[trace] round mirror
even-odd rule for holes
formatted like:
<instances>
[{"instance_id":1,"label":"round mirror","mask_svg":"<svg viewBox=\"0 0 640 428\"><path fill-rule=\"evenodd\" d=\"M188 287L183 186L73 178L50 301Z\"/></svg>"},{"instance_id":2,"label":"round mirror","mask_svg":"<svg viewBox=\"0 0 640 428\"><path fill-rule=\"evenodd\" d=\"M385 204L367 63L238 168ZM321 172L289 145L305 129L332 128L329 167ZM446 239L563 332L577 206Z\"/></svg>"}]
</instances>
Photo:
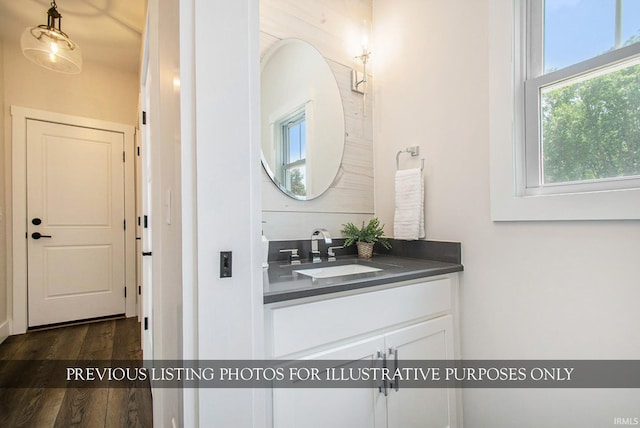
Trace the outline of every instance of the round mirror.
<instances>
[{"instance_id":1,"label":"round mirror","mask_svg":"<svg viewBox=\"0 0 640 428\"><path fill-rule=\"evenodd\" d=\"M263 57L261 75L261 132L262 162L265 170L277 187L290 197L301 200L313 199L324 193L333 182L340 167L344 148L344 116L341 97L334 75L322 55L308 43L297 39L284 39L275 44Z\"/></svg>"}]
</instances>

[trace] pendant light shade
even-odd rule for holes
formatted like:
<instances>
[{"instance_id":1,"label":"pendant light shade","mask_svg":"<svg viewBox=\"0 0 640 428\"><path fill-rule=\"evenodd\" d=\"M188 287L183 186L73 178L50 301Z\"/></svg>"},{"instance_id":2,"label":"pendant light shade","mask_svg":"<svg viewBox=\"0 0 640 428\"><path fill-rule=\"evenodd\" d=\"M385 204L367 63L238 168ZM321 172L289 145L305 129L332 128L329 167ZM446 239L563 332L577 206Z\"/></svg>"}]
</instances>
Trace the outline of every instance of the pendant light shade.
<instances>
[{"instance_id":1,"label":"pendant light shade","mask_svg":"<svg viewBox=\"0 0 640 428\"><path fill-rule=\"evenodd\" d=\"M47 11L48 21L46 25L42 25L26 28L21 37L21 48L25 57L31 61L45 68L58 72L70 74L76 74L81 72L82 66L82 57L80 47L67 36L61 29L61 16L57 9L56 1L52 1L51 8Z\"/></svg>"}]
</instances>

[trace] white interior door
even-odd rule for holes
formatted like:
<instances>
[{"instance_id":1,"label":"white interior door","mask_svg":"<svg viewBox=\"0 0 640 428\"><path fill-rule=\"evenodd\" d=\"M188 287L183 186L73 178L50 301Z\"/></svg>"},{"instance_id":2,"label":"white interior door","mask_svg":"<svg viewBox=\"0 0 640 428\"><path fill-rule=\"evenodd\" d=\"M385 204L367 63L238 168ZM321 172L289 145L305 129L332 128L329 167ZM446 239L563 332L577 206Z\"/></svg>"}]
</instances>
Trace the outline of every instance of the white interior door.
<instances>
[{"instance_id":1,"label":"white interior door","mask_svg":"<svg viewBox=\"0 0 640 428\"><path fill-rule=\"evenodd\" d=\"M124 163L123 159L124 136L120 133L28 119L27 124L27 185L28 321L29 327L125 313L125 296Z\"/></svg>"}]
</instances>

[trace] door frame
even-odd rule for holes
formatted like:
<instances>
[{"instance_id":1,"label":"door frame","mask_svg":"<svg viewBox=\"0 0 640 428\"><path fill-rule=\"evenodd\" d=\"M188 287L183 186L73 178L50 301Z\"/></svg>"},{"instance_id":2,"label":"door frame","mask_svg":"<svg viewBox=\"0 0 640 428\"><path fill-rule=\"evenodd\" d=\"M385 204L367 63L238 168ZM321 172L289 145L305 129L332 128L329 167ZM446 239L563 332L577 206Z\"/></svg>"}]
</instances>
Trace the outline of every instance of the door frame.
<instances>
[{"instance_id":1,"label":"door frame","mask_svg":"<svg viewBox=\"0 0 640 428\"><path fill-rule=\"evenodd\" d=\"M9 243L11 260L9 264L11 269L8 301L13 303L10 312L10 334L21 334L26 332L28 327L27 310L28 305L27 288L27 240L21 238L27 234L27 179L26 156L27 120L30 119L121 133L124 137L125 160L124 165L124 196L126 228L125 235L125 279L126 295L125 312L127 317L136 316L136 297L135 228L135 177L134 126L16 106L11 105L12 122L11 193L12 232Z\"/></svg>"}]
</instances>

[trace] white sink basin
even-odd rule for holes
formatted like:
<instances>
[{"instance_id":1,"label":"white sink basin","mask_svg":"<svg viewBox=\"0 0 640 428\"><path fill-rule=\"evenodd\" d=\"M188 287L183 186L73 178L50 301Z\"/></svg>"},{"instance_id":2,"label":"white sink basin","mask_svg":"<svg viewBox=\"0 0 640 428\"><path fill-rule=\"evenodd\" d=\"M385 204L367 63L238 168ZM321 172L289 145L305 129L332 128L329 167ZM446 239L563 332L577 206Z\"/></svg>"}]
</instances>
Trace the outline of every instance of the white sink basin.
<instances>
[{"instance_id":1,"label":"white sink basin","mask_svg":"<svg viewBox=\"0 0 640 428\"><path fill-rule=\"evenodd\" d=\"M350 264L348 265L324 267L310 269L296 270L294 272L315 278L326 278L372 272L381 271L382 269L356 264Z\"/></svg>"}]
</instances>

